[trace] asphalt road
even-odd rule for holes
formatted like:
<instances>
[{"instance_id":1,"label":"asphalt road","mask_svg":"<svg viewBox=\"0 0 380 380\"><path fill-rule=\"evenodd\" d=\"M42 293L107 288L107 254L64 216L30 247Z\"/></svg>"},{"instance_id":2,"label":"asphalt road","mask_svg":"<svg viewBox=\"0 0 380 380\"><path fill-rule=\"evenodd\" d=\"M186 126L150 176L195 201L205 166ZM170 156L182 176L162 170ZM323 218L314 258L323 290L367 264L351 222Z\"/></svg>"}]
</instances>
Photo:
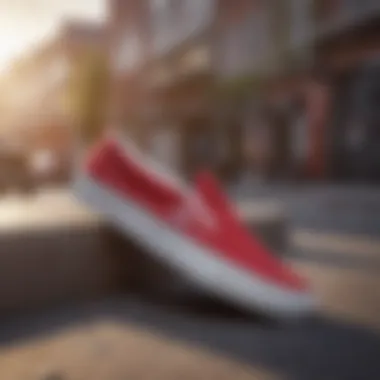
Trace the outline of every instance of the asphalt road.
<instances>
[{"instance_id":1,"label":"asphalt road","mask_svg":"<svg viewBox=\"0 0 380 380\"><path fill-rule=\"evenodd\" d=\"M230 194L238 199L265 200L276 200L285 203L293 228L303 228L315 230L326 231L342 234L355 234L376 237L380 237L380 187L356 186L332 186L324 185L314 186L303 185L296 187L281 185L257 185L246 181L230 188Z\"/></svg>"},{"instance_id":2,"label":"asphalt road","mask_svg":"<svg viewBox=\"0 0 380 380\"><path fill-rule=\"evenodd\" d=\"M319 380L324 379L356 379L360 380L380 378L380 276L380 270L372 265L361 265L357 263L347 266L342 262L326 259L315 260L305 257L301 260L296 258L290 261L310 279L321 302L321 313L313 318L293 323L274 323L262 320L252 315L244 315L221 304L201 297L191 303L183 304L161 299L152 300L143 295L138 297L128 293L121 297L78 306L68 307L45 313L0 320L0 355L7 355L7 346L13 351L27 342L51 335L63 329L82 325L86 326L96 321L114 321L136 331L145 330L159 334L157 339L168 338L184 345L212 351L215 355L231 359L254 369L261 368L277 374L279 378ZM30 210L38 210L46 204L45 215L48 219L50 214L58 215L69 223L86 220L87 214L70 208L71 203L65 199L53 212L52 206L56 201L58 193L51 192L29 202ZM0 215L8 229L11 224L5 221L14 220L13 227L5 233L17 231L17 223L21 223L21 200L8 200L0 210ZM30 222L23 224L23 228L32 228ZM126 358L134 353L126 352Z\"/></svg>"}]
</instances>

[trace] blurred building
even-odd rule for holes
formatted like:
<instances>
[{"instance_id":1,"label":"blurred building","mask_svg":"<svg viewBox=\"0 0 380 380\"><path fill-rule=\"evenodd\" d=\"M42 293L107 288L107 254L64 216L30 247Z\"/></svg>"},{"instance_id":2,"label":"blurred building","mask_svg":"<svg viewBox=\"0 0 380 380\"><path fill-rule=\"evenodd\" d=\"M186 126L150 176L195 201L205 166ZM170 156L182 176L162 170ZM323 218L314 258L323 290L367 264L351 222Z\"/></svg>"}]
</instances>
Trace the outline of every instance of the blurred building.
<instances>
[{"instance_id":1,"label":"blurred building","mask_svg":"<svg viewBox=\"0 0 380 380\"><path fill-rule=\"evenodd\" d=\"M134 2L110 1L111 27L114 42L111 48L111 56L115 61L115 81L113 95L113 114L128 132L131 137L135 137L158 159L183 172L190 172L194 159L202 153L191 152L191 148L202 145L202 142L195 142L197 135L203 135L206 129L211 126L210 89L212 78L210 40L216 1L144 1Z\"/></svg>"},{"instance_id":2,"label":"blurred building","mask_svg":"<svg viewBox=\"0 0 380 380\"><path fill-rule=\"evenodd\" d=\"M325 162L327 174L332 178L338 180L363 181L372 181L380 179L380 97L380 2L371 0L357 1L326 1L320 1L316 19L317 31L317 40L315 46L317 64L322 67L329 94L326 94L330 104L328 119L321 131L326 149Z\"/></svg>"},{"instance_id":3,"label":"blurred building","mask_svg":"<svg viewBox=\"0 0 380 380\"><path fill-rule=\"evenodd\" d=\"M3 134L4 138L20 141L31 154L37 151L46 150L53 152L56 157L63 160L69 160L76 136L72 116L67 104L69 94L68 90L74 69L82 53L89 49L104 49L106 42L104 30L97 25L74 21L65 23L55 38L44 43L21 59L15 62L5 80L8 90L8 96L4 106L6 116L3 120Z\"/></svg>"},{"instance_id":4,"label":"blurred building","mask_svg":"<svg viewBox=\"0 0 380 380\"><path fill-rule=\"evenodd\" d=\"M378 1L323 0L257 1L225 1L219 2L221 16L216 34L219 46L216 63L218 78L225 82L237 83L238 91L229 91L224 109L230 109L229 118L224 118L225 124L234 130L229 136L234 134L245 141L248 149L243 149L243 156L235 149L235 163L245 171L253 171L256 175L276 179L296 179L370 181L380 179L378 118L380 5ZM236 132L239 124L242 132ZM234 139L226 138L231 144Z\"/></svg>"},{"instance_id":5,"label":"blurred building","mask_svg":"<svg viewBox=\"0 0 380 380\"><path fill-rule=\"evenodd\" d=\"M379 1L325 0L146 0L134 2L112 0L110 4L110 26L111 33L110 56L113 63L113 80L110 118L158 159L188 175L205 166L212 167L224 178L233 178L248 174L270 180L371 180L379 176L379 134L377 108L379 71L376 57L379 46Z\"/></svg>"},{"instance_id":6,"label":"blurred building","mask_svg":"<svg viewBox=\"0 0 380 380\"><path fill-rule=\"evenodd\" d=\"M149 14L149 4L148 0L134 1L110 0L109 5L109 23L108 28L109 40L108 49L109 57L110 79L109 123L111 128L115 127L129 133L130 136L143 145L146 138L146 121L143 116L146 108L147 98L143 83L146 67L150 54L151 28Z\"/></svg>"},{"instance_id":7,"label":"blurred building","mask_svg":"<svg viewBox=\"0 0 380 380\"><path fill-rule=\"evenodd\" d=\"M302 1L254 1L240 0L233 2L225 0L219 2L220 7L216 31L216 51L215 68L224 93L221 108L226 114L222 117L225 134L225 144L230 145L228 160L234 172L253 174L261 178L288 178L304 171L309 159L310 137L305 124L305 115L308 111L307 92L310 85L310 79L307 74L310 69L313 57L311 46L313 37L313 2L308 0ZM236 145L244 146L240 150Z\"/></svg>"},{"instance_id":8,"label":"blurred building","mask_svg":"<svg viewBox=\"0 0 380 380\"><path fill-rule=\"evenodd\" d=\"M8 97L5 106L7 117L3 129L15 138L22 138L28 141L26 145L31 147L31 139L34 134L39 134L41 128L47 124L52 124L54 120L54 115L60 112L60 103L61 99L59 95L62 84L68 74L68 66L62 55L58 55L53 45L48 44L41 47L19 61L15 63L7 77Z\"/></svg>"},{"instance_id":9,"label":"blurred building","mask_svg":"<svg viewBox=\"0 0 380 380\"><path fill-rule=\"evenodd\" d=\"M151 1L152 43L151 74L146 83L152 99L157 121L152 150L166 162L173 165L185 175L191 176L199 166L208 166L213 165L214 150L215 146L212 140L214 124L213 115L214 107L212 90L214 86L214 74L212 62L213 27L217 9L217 0L202 1L183 0L178 2L174 1ZM165 148L160 149L163 140Z\"/></svg>"}]
</instances>

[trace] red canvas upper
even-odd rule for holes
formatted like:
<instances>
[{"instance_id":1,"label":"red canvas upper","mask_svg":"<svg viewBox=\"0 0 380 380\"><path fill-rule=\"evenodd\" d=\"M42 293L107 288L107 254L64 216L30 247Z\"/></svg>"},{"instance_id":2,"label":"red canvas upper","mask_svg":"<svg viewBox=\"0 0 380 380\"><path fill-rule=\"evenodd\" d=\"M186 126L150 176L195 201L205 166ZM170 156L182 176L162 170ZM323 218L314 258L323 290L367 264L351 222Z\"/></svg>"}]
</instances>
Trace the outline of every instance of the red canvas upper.
<instances>
[{"instance_id":1,"label":"red canvas upper","mask_svg":"<svg viewBox=\"0 0 380 380\"><path fill-rule=\"evenodd\" d=\"M182 189L163 179L132 157L113 140L103 141L90 155L87 164L87 170L91 176L125 199L132 200L147 211L158 217L167 224L169 228L175 229L230 263L266 280L271 283L295 290L306 290L307 284L278 259L255 237L250 234L242 224L214 178L210 173L203 173L198 176L194 191L187 192Z\"/></svg>"}]
</instances>

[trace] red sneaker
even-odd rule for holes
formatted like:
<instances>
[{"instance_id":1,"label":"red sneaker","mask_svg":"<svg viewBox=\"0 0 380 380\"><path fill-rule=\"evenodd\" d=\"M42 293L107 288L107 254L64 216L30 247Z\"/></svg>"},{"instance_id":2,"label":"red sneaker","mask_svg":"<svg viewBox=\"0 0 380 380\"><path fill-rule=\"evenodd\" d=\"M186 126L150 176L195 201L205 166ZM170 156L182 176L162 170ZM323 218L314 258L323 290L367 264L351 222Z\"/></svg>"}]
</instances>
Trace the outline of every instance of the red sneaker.
<instances>
[{"instance_id":1,"label":"red sneaker","mask_svg":"<svg viewBox=\"0 0 380 380\"><path fill-rule=\"evenodd\" d=\"M194 189L187 186L174 176L168 175L131 146L122 146L114 140L110 139L99 144L91 153L85 167L86 174L80 177L75 183L75 191L78 196L96 209L125 233L137 241L150 252L180 271L197 285L244 308L267 313L273 316L298 316L307 314L314 310L314 301L307 284L280 260L276 258L256 239L243 227L234 211L211 175L200 176Z\"/></svg>"}]
</instances>

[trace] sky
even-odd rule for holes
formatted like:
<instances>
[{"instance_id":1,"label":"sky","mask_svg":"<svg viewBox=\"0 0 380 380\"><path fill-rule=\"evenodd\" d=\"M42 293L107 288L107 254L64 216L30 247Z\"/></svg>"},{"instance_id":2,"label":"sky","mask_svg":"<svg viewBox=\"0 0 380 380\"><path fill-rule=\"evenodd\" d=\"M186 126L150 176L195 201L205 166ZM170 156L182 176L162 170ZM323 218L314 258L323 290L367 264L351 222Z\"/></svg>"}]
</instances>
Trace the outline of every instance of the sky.
<instances>
[{"instance_id":1,"label":"sky","mask_svg":"<svg viewBox=\"0 0 380 380\"><path fill-rule=\"evenodd\" d=\"M84 18L91 20L100 21L105 17L105 4L106 0L0 0L0 72L6 69L13 60L45 39L53 36L59 27L61 20L67 17Z\"/></svg>"}]
</instances>

